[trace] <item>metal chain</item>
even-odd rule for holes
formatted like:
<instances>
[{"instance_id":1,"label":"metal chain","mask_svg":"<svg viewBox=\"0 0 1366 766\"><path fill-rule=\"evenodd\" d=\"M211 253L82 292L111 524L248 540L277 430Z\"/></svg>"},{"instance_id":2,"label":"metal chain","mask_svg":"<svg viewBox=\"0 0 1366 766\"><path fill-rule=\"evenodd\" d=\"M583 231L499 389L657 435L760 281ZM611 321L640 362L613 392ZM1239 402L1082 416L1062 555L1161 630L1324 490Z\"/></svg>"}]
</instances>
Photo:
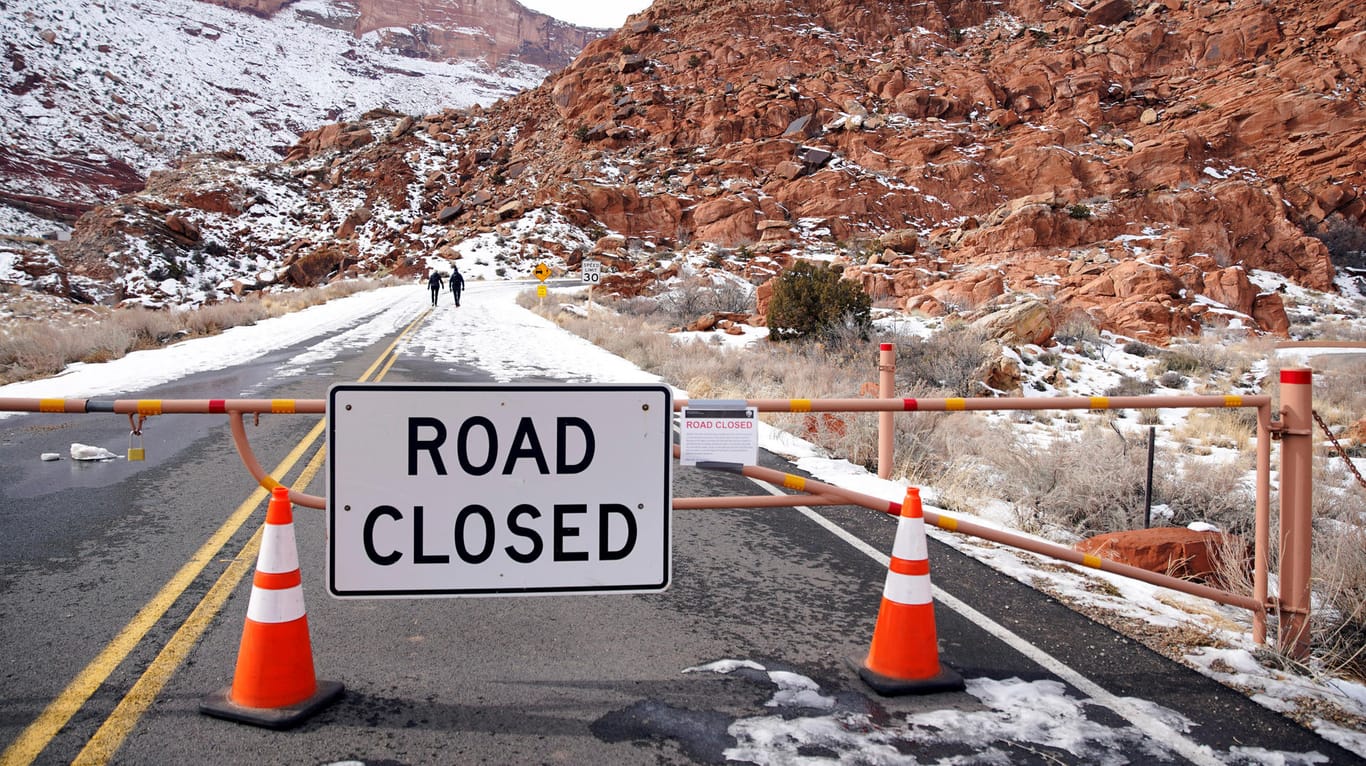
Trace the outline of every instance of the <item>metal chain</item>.
<instances>
[{"instance_id":1,"label":"metal chain","mask_svg":"<svg viewBox=\"0 0 1366 766\"><path fill-rule=\"evenodd\" d=\"M1313 417L1322 429L1334 447L1345 462L1348 469L1355 477L1362 487L1366 489L1366 480L1357 469L1352 459L1350 458L1345 449L1339 442L1326 423L1316 410L1311 410Z\"/></svg>"}]
</instances>

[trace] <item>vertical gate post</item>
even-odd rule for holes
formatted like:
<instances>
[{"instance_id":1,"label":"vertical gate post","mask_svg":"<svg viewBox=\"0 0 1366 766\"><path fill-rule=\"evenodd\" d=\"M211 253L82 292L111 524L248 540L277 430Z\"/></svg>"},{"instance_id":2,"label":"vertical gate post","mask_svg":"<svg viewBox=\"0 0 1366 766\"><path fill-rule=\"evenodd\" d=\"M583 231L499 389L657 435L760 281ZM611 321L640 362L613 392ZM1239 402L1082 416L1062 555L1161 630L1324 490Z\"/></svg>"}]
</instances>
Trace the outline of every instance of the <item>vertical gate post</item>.
<instances>
[{"instance_id":1,"label":"vertical gate post","mask_svg":"<svg viewBox=\"0 0 1366 766\"><path fill-rule=\"evenodd\" d=\"M1280 397L1282 418L1280 489L1280 579L1278 645L1281 651L1298 660L1308 659L1309 647L1312 521L1312 458L1313 454L1312 371L1308 368L1286 368L1281 371Z\"/></svg>"},{"instance_id":2,"label":"vertical gate post","mask_svg":"<svg viewBox=\"0 0 1366 766\"><path fill-rule=\"evenodd\" d=\"M1262 608L1253 614L1253 639L1259 645L1266 645L1268 590L1270 511L1271 419L1271 406L1266 404L1257 407L1256 488L1255 505L1253 598Z\"/></svg>"},{"instance_id":3,"label":"vertical gate post","mask_svg":"<svg viewBox=\"0 0 1366 766\"><path fill-rule=\"evenodd\" d=\"M894 422L894 413L890 411L879 412L877 476L882 479L889 479L893 468ZM883 342L880 346L879 361L879 398L894 398L895 378L895 359L894 344Z\"/></svg>"}]
</instances>

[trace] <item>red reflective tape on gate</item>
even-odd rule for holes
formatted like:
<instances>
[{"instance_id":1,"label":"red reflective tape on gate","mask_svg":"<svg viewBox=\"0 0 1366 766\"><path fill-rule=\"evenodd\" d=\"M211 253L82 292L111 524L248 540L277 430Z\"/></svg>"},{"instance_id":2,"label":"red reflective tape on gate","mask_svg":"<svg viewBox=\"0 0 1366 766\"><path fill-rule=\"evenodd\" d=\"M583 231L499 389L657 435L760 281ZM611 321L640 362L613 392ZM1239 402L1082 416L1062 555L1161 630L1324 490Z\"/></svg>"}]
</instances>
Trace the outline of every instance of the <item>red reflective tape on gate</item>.
<instances>
[{"instance_id":1,"label":"red reflective tape on gate","mask_svg":"<svg viewBox=\"0 0 1366 766\"><path fill-rule=\"evenodd\" d=\"M918 403L916 399L912 398L905 398L903 401L903 411L914 411L918 410Z\"/></svg>"},{"instance_id":2,"label":"red reflective tape on gate","mask_svg":"<svg viewBox=\"0 0 1366 766\"><path fill-rule=\"evenodd\" d=\"M278 573L270 573L257 570L254 575L253 585L259 588L270 590L283 590L301 585L301 571L296 569L290 572Z\"/></svg>"},{"instance_id":3,"label":"red reflective tape on gate","mask_svg":"<svg viewBox=\"0 0 1366 766\"><path fill-rule=\"evenodd\" d=\"M212 414L226 414L226 400L219 399L217 400L209 400L208 405L208 411Z\"/></svg>"},{"instance_id":4,"label":"red reflective tape on gate","mask_svg":"<svg viewBox=\"0 0 1366 766\"><path fill-rule=\"evenodd\" d=\"M882 343L880 346L880 350L885 351L889 351L893 349L893 344L889 343Z\"/></svg>"},{"instance_id":5,"label":"red reflective tape on gate","mask_svg":"<svg viewBox=\"0 0 1366 766\"><path fill-rule=\"evenodd\" d=\"M1281 383L1292 384L1300 384L1307 385L1312 383L1312 371L1301 369L1290 369L1286 370L1282 370L1280 379Z\"/></svg>"},{"instance_id":6,"label":"red reflective tape on gate","mask_svg":"<svg viewBox=\"0 0 1366 766\"><path fill-rule=\"evenodd\" d=\"M927 575L931 572L928 559L914 560L907 560L894 557L890 559L889 570L895 573L905 575Z\"/></svg>"}]
</instances>

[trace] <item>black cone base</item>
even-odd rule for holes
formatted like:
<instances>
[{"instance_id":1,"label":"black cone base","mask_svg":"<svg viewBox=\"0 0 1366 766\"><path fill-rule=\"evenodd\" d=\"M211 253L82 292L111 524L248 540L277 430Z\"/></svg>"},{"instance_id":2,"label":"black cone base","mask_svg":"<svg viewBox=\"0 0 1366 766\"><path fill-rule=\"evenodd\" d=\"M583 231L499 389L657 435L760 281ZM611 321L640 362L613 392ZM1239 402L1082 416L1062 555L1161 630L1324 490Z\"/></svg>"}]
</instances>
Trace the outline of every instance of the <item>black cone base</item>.
<instances>
[{"instance_id":1,"label":"black cone base","mask_svg":"<svg viewBox=\"0 0 1366 766\"><path fill-rule=\"evenodd\" d=\"M342 683L329 681L317 681L317 689L312 696L296 704L279 708L253 708L236 704L230 699L231 685L207 696L200 702L200 712L212 716L278 730L291 728L323 708L341 695L344 689Z\"/></svg>"},{"instance_id":2,"label":"black cone base","mask_svg":"<svg viewBox=\"0 0 1366 766\"><path fill-rule=\"evenodd\" d=\"M899 696L961 691L965 690L965 683L960 674L941 663L937 674L928 678L920 679L899 679L883 675L868 668L863 658L856 658L849 661L855 667L861 679L871 688L881 696Z\"/></svg>"}]
</instances>

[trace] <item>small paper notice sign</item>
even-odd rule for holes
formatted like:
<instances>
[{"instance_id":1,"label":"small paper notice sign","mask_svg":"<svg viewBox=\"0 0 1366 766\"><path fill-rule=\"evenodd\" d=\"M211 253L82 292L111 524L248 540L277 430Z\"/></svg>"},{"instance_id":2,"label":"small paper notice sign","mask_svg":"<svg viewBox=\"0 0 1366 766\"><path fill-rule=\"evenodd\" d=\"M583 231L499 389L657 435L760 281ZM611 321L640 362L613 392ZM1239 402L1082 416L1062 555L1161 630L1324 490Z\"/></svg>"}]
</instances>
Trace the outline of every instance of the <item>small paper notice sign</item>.
<instances>
[{"instance_id":1,"label":"small paper notice sign","mask_svg":"<svg viewBox=\"0 0 1366 766\"><path fill-rule=\"evenodd\" d=\"M757 408L744 406L743 402L719 401L681 408L680 465L695 465L701 462L715 462L745 465L757 464L758 440Z\"/></svg>"}]
</instances>

